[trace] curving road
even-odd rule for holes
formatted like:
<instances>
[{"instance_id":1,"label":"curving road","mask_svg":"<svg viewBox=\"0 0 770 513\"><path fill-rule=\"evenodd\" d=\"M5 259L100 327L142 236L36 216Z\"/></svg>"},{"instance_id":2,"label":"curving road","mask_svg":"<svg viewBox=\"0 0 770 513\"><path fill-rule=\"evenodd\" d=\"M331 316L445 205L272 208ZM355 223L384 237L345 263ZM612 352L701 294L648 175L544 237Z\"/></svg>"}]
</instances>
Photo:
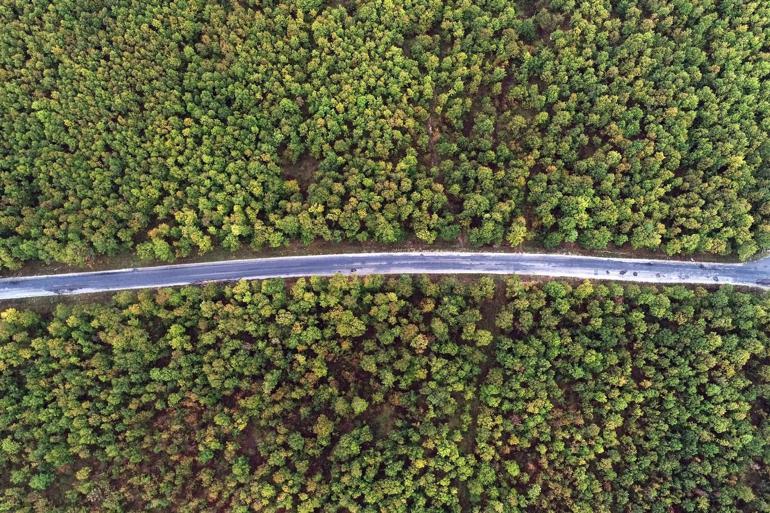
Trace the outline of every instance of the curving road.
<instances>
[{"instance_id":1,"label":"curving road","mask_svg":"<svg viewBox=\"0 0 770 513\"><path fill-rule=\"evenodd\" d=\"M740 264L710 263L523 253L404 252L400 253L365 253L262 258L147 267L106 271L6 278L0 279L0 299L13 299L41 296L76 294L184 285L245 279L285 278L316 275L323 276L338 274L509 274L586 279L599 279L653 283L704 284L712 285L727 284L770 289L770 257L755 262Z\"/></svg>"}]
</instances>

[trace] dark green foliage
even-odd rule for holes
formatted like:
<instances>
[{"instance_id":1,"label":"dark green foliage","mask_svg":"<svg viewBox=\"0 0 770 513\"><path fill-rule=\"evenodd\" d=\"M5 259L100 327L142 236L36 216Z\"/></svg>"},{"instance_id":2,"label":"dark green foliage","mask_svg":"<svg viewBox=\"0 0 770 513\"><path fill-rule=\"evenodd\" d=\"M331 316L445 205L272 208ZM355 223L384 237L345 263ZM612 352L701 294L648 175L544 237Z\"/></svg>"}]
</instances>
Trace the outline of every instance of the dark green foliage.
<instances>
[{"instance_id":1,"label":"dark green foliage","mask_svg":"<svg viewBox=\"0 0 770 513\"><path fill-rule=\"evenodd\" d=\"M375 241L390 243L413 237L428 243L462 236L473 245L519 244L531 237L548 247L574 242L592 250L619 244L677 254L700 252L749 256L770 246L770 53L770 4L762 0L731 2L679 0L408 1L403 2L294 0L254 2L99 0L32 0L0 4L0 266L16 267L29 260L81 263L88 258L131 250L148 259L168 260L216 248L280 246L292 240Z\"/></svg>"},{"instance_id":2,"label":"dark green foliage","mask_svg":"<svg viewBox=\"0 0 770 513\"><path fill-rule=\"evenodd\" d=\"M273 281L119 294L108 304L61 305L46 315L10 309L0 316L0 512L73 511L447 512L571 512L770 511L770 303L768 297L734 291L563 283L527 284L509 279L505 301L489 278L465 284L452 280L371 277L361 280L339 278Z\"/></svg>"},{"instance_id":3,"label":"dark green foliage","mask_svg":"<svg viewBox=\"0 0 770 513\"><path fill-rule=\"evenodd\" d=\"M553 282L541 288L509 282L507 303L496 321L503 332L496 347L496 364L480 388L483 405L479 410L476 454L483 463L477 478L471 481L476 501L518 507L525 511L655 511L769 511L770 490L764 485L752 490L754 480L768 479L767 404L768 382L755 376L768 357L770 327L766 301L724 289L711 293L683 288L659 289L583 284L576 288ZM492 469L496 485L490 488L484 481L485 464Z\"/></svg>"},{"instance_id":4,"label":"dark green foliage","mask_svg":"<svg viewBox=\"0 0 770 513\"><path fill-rule=\"evenodd\" d=\"M117 295L112 305L60 306L45 320L26 312L7 310L0 321L0 488L0 511L52 511L70 504L102 510L183 511L335 511L334 505L366 505L364 511L378 511L374 505L387 505L388 511L458 512L458 484L472 475L473 457L459 449L470 420L470 399L483 355L463 333L473 333L480 312L463 285L376 278L350 282L344 278L300 280L286 289L281 281L237 285L222 289L211 287ZM446 335L432 337L429 322L446 325Z\"/></svg>"}]
</instances>

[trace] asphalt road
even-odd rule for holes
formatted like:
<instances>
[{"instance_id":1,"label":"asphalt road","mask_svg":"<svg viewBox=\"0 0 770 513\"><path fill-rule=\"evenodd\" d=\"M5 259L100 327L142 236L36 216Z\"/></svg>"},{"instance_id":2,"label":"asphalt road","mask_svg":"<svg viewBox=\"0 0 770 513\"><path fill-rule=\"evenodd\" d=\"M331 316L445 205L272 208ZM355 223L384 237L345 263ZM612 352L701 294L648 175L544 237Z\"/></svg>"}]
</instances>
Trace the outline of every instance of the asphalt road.
<instances>
[{"instance_id":1,"label":"asphalt road","mask_svg":"<svg viewBox=\"0 0 770 513\"><path fill-rule=\"evenodd\" d=\"M262 258L161 266L93 272L6 278L0 279L0 300L42 296L78 294L240 280L310 276L383 274L515 274L519 275L661 283L698 284L732 284L770 290L770 257L750 263L734 264L594 257L547 254L513 253L413 252L409 253L368 253Z\"/></svg>"}]
</instances>

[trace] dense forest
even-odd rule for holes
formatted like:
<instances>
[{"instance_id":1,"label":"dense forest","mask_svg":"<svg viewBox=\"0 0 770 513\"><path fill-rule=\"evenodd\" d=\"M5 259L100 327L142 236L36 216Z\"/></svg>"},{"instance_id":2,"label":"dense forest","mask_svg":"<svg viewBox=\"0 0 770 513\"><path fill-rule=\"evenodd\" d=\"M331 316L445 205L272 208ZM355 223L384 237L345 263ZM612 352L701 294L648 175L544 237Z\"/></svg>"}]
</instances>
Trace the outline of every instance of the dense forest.
<instances>
[{"instance_id":1,"label":"dense forest","mask_svg":"<svg viewBox=\"0 0 770 513\"><path fill-rule=\"evenodd\" d=\"M279 247L291 241L447 241L470 246L537 244L550 248L575 244L588 249L623 246L671 254L709 253L747 258L770 245L770 4L765 0L219 0L2 0L0 10L0 267L15 268L34 260L82 263L93 257L131 251L144 258L164 261L216 248Z\"/></svg>"},{"instance_id":2,"label":"dense forest","mask_svg":"<svg viewBox=\"0 0 770 513\"><path fill-rule=\"evenodd\" d=\"M770 512L770 295L748 294L729 288L714 290L607 284L443 279L374 276L366 278L303 279L119 293L106 303L59 304L51 312L7 308L0 316L0 511L17 513L154 511L413 513Z\"/></svg>"}]
</instances>

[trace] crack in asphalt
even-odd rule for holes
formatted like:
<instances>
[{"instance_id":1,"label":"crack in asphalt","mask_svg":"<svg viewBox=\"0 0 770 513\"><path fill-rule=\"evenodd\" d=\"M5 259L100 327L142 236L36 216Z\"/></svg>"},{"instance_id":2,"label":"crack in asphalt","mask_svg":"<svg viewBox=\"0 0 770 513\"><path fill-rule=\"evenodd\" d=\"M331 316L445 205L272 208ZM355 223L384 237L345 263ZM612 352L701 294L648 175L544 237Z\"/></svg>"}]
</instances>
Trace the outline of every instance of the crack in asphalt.
<instances>
[{"instance_id":1,"label":"crack in asphalt","mask_svg":"<svg viewBox=\"0 0 770 513\"><path fill-rule=\"evenodd\" d=\"M770 290L770 257L744 264L600 257L553 254L476 252L424 252L360 253L259 258L158 266L91 272L0 278L0 299L17 299L31 297L79 294L233 281L311 276L387 274L506 274L558 278L593 279L668 284L729 284Z\"/></svg>"}]
</instances>

